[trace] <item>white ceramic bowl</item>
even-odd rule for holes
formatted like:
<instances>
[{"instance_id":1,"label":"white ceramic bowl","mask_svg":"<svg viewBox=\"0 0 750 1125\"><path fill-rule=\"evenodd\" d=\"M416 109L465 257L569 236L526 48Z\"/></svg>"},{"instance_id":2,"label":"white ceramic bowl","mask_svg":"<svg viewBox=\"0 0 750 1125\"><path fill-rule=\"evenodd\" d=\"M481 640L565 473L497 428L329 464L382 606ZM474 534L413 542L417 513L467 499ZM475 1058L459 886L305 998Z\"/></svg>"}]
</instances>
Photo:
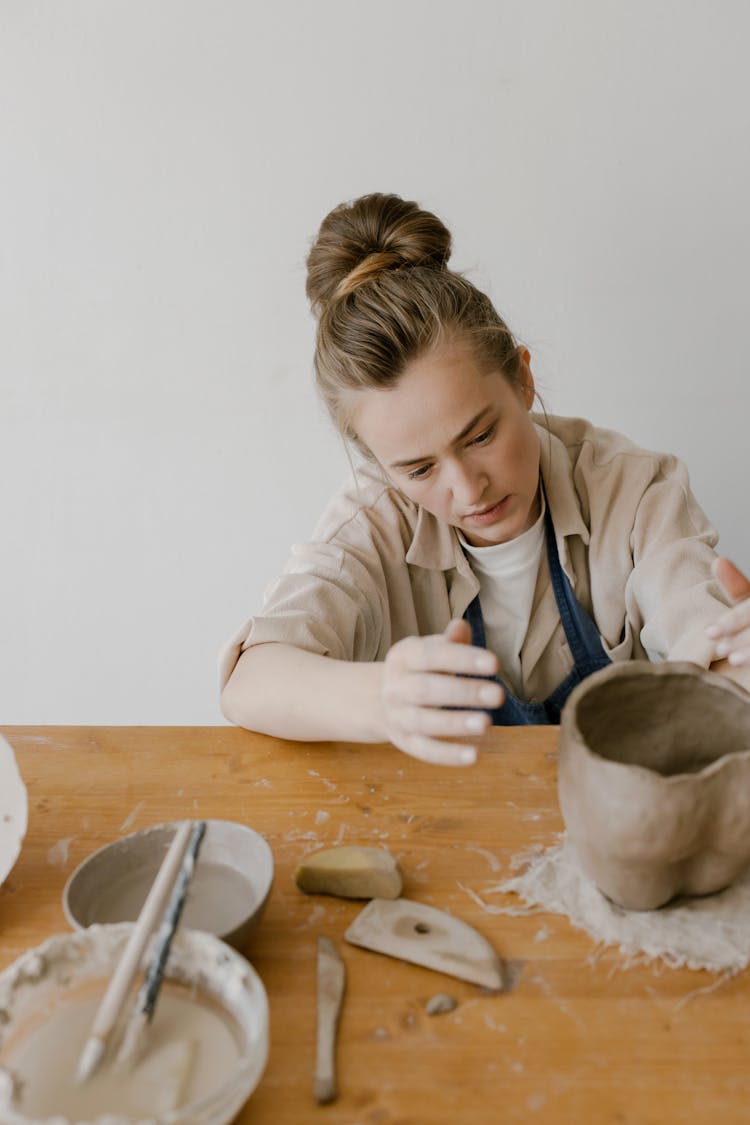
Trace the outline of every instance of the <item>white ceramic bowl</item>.
<instances>
[{"instance_id":1,"label":"white ceramic bowl","mask_svg":"<svg viewBox=\"0 0 750 1125\"><path fill-rule=\"evenodd\" d=\"M181 920L181 926L211 933L239 949L244 948L262 916L273 882L273 857L270 847L261 835L245 825L230 821L209 819ZM63 904L66 916L73 927L79 929L95 924L135 921L178 826L175 822L150 827L110 843L87 857L71 875L64 889Z\"/></svg>"},{"instance_id":2,"label":"white ceramic bowl","mask_svg":"<svg viewBox=\"0 0 750 1125\"><path fill-rule=\"evenodd\" d=\"M82 931L54 936L26 954L0 974L0 1008L5 1016L0 1028L0 1121L5 1125L106 1125L146 1125L142 1111L135 1115L123 1114L121 1105L112 1106L111 1115L72 1113L69 1107L77 1062L90 1025L88 1013L83 1028L77 1027L73 1005L77 997L87 997L94 1011L132 930L132 924L94 926ZM203 1002L228 1025L238 1056L218 1085L181 1108L147 1114L149 1125L229 1125L259 1083L268 1055L268 1005L265 990L255 971L241 955L208 933L181 930L175 935L164 979L182 987L183 1003ZM53 1063L65 1077L52 1078L55 1104L52 1116L33 1116L39 1111L24 1109L14 1094L14 1075L34 1074L28 1046L52 1022L56 1010L64 1033L55 1043ZM150 1033L156 1035L156 1020Z\"/></svg>"},{"instance_id":3,"label":"white ceramic bowl","mask_svg":"<svg viewBox=\"0 0 750 1125\"><path fill-rule=\"evenodd\" d=\"M3 882L17 860L27 827L27 811L28 805L26 788L20 775L13 750L9 743L0 736L0 883Z\"/></svg>"}]
</instances>

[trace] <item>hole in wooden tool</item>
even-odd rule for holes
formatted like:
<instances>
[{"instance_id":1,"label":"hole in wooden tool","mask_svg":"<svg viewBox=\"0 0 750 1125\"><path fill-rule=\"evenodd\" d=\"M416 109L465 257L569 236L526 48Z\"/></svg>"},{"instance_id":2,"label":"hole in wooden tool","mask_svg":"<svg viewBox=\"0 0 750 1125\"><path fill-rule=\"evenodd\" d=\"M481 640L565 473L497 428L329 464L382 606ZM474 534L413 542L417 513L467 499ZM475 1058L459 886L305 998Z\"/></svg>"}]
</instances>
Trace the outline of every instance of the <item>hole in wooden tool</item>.
<instances>
[{"instance_id":1,"label":"hole in wooden tool","mask_svg":"<svg viewBox=\"0 0 750 1125\"><path fill-rule=\"evenodd\" d=\"M425 922L420 922L415 924L414 928L417 933L421 934L425 934L430 932L430 928Z\"/></svg>"}]
</instances>

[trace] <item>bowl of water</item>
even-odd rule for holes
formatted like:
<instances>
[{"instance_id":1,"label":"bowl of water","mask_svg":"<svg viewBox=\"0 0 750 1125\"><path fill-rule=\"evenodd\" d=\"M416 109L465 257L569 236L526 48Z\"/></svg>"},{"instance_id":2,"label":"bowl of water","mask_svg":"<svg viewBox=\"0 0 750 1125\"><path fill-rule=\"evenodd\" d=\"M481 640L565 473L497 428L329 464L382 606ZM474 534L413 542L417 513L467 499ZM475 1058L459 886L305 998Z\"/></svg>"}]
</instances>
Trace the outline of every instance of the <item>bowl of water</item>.
<instances>
[{"instance_id":1,"label":"bowl of water","mask_svg":"<svg viewBox=\"0 0 750 1125\"><path fill-rule=\"evenodd\" d=\"M272 886L274 866L270 847L261 835L246 825L226 820L207 820L205 833L181 918L181 926L213 934L238 949L245 947L262 917ZM179 821L152 826L109 843L87 857L70 876L64 890L63 905L68 922L78 931L92 925L135 921L178 827Z\"/></svg>"},{"instance_id":2,"label":"bowl of water","mask_svg":"<svg viewBox=\"0 0 750 1125\"><path fill-rule=\"evenodd\" d=\"M92 1125L229 1125L259 1083L267 1060L269 1018L267 997L260 978L245 958L209 933L181 930L175 935L153 1020L142 1035L132 1065L118 1066L116 1040L94 1076L81 1085L76 1080L78 1061L103 995L131 935L132 924L98 926L54 936L25 954L0 974L0 1120L5 1125Z\"/></svg>"}]
</instances>

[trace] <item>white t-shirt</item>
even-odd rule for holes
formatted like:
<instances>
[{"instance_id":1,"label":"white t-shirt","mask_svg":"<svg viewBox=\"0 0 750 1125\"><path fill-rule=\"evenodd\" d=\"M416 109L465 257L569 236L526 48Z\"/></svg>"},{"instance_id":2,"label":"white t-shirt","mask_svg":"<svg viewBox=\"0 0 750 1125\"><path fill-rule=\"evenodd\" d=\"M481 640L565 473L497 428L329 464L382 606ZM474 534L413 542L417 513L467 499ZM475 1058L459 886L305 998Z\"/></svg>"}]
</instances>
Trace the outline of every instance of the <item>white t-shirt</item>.
<instances>
[{"instance_id":1,"label":"white t-shirt","mask_svg":"<svg viewBox=\"0 0 750 1125\"><path fill-rule=\"evenodd\" d=\"M542 510L536 522L518 537L501 544L477 547L469 544L459 531L459 538L474 573L480 584L479 595L484 623L487 647L496 654L500 662L500 677L518 694L521 681L520 651L528 629L539 567L545 543L545 501L542 493Z\"/></svg>"}]
</instances>

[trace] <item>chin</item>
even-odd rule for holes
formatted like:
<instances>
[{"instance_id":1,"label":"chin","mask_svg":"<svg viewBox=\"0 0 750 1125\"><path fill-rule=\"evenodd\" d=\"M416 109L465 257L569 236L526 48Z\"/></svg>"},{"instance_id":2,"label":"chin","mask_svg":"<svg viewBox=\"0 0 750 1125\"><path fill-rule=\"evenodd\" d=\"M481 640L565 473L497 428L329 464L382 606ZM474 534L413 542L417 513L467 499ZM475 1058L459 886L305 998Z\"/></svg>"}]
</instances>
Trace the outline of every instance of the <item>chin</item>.
<instances>
[{"instance_id":1,"label":"chin","mask_svg":"<svg viewBox=\"0 0 750 1125\"><path fill-rule=\"evenodd\" d=\"M510 531L503 529L484 528L480 534L475 530L468 531L462 530L466 540L474 546L494 546L511 540L517 536L518 532Z\"/></svg>"},{"instance_id":2,"label":"chin","mask_svg":"<svg viewBox=\"0 0 750 1125\"><path fill-rule=\"evenodd\" d=\"M462 528L463 535L472 545L483 546L497 545L513 540L519 536L531 526L528 519L524 521L516 519L507 519L480 529L473 528L469 529Z\"/></svg>"}]
</instances>

